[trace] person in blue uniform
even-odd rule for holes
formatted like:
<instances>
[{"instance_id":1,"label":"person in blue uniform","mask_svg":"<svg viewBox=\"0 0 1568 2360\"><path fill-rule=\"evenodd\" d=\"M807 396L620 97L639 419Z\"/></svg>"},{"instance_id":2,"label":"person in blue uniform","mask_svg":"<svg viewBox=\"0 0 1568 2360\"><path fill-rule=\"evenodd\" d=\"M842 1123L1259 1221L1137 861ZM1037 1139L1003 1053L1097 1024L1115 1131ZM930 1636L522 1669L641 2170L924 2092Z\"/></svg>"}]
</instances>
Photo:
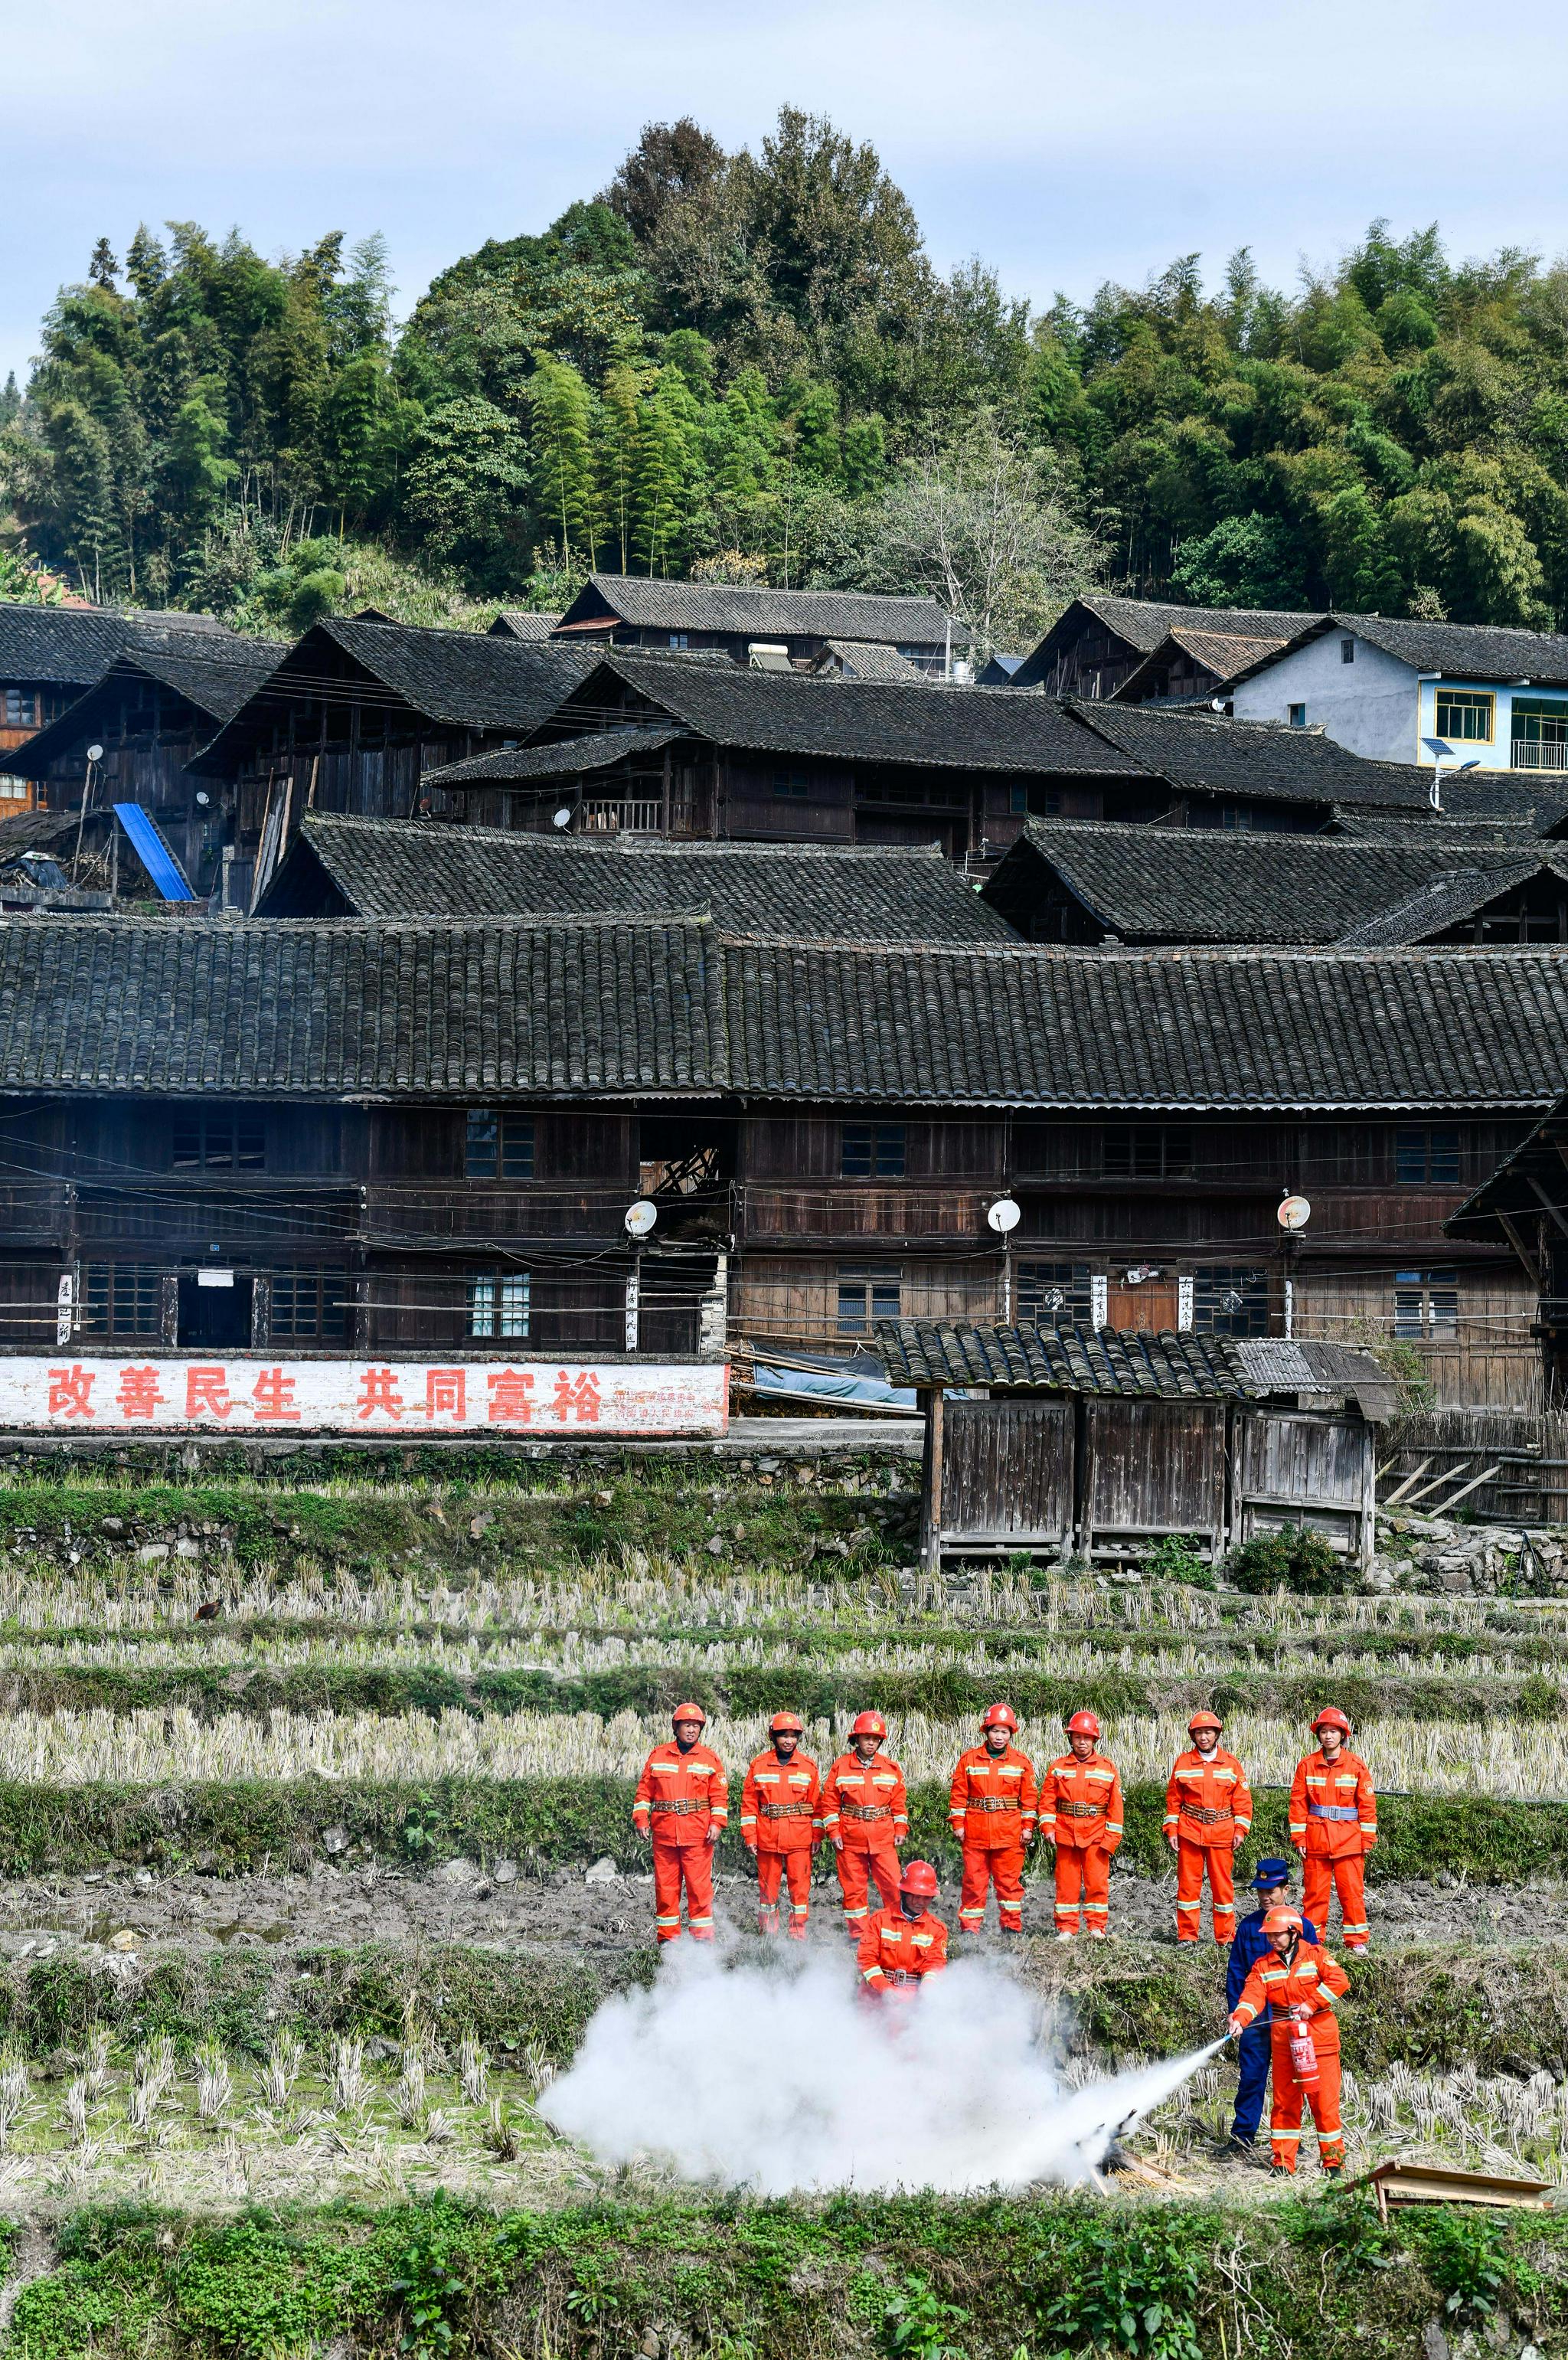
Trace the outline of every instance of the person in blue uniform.
<instances>
[{"instance_id":1,"label":"person in blue uniform","mask_svg":"<svg viewBox=\"0 0 1568 2360\"><path fill-rule=\"evenodd\" d=\"M1251 1887L1259 1896L1260 1907L1240 1920L1230 1948L1226 1982L1226 2005L1234 2012L1253 1964L1270 1949L1261 1928L1269 1909L1287 1899L1291 1870L1285 1859L1271 1857L1259 1860ZM1270 2068L1270 2039L1268 2010L1239 2037L1239 2075L1231 2141L1231 2149L1245 2152L1255 2146L1268 2090ZM1303 1919L1303 1939L1319 1944L1323 1936L1309 1921Z\"/></svg>"}]
</instances>

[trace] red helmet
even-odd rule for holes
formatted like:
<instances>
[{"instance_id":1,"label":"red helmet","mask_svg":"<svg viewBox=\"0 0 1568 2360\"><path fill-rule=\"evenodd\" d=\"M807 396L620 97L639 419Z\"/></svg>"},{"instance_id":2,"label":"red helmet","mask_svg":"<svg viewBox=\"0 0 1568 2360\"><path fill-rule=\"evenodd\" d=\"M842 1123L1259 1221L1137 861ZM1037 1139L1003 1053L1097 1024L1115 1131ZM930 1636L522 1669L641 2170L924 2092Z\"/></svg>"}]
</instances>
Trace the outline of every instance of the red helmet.
<instances>
[{"instance_id":1,"label":"red helmet","mask_svg":"<svg viewBox=\"0 0 1568 2360\"><path fill-rule=\"evenodd\" d=\"M678 1726L684 1721L705 1725L706 1716L700 1706L693 1702L688 1701L678 1705L674 1710L671 1716L672 1726Z\"/></svg>"},{"instance_id":2,"label":"red helmet","mask_svg":"<svg viewBox=\"0 0 1568 2360\"><path fill-rule=\"evenodd\" d=\"M934 1899L938 1892L938 1880L934 1868L925 1861L915 1859L905 1863L901 1871L899 1881L899 1891L929 1899Z\"/></svg>"},{"instance_id":3,"label":"red helmet","mask_svg":"<svg viewBox=\"0 0 1568 2360\"><path fill-rule=\"evenodd\" d=\"M1073 1715L1063 1725L1068 1735L1085 1734L1096 1740L1102 1735L1101 1725L1092 1711L1081 1710Z\"/></svg>"},{"instance_id":4,"label":"red helmet","mask_svg":"<svg viewBox=\"0 0 1568 2360\"><path fill-rule=\"evenodd\" d=\"M1312 1724L1314 1733L1326 1727L1335 1729L1347 1738L1351 1732L1351 1724L1342 1710L1336 1707L1331 1706L1321 1710Z\"/></svg>"},{"instance_id":5,"label":"red helmet","mask_svg":"<svg viewBox=\"0 0 1568 2360\"><path fill-rule=\"evenodd\" d=\"M874 1710L866 1710L858 1714L852 1723L849 1733L851 1737L872 1736L884 1740L887 1734L887 1725L883 1718Z\"/></svg>"},{"instance_id":6,"label":"red helmet","mask_svg":"<svg viewBox=\"0 0 1568 2360\"><path fill-rule=\"evenodd\" d=\"M999 1701L987 1708L981 1717L980 1725L982 1731L998 1727L1016 1732L1018 1726L1018 1717L1011 1707L1004 1701Z\"/></svg>"},{"instance_id":7,"label":"red helmet","mask_svg":"<svg viewBox=\"0 0 1568 2360\"><path fill-rule=\"evenodd\" d=\"M787 1710L781 1710L774 1715L769 1724L769 1733L774 1736L782 1733L803 1733L803 1722L798 1715Z\"/></svg>"},{"instance_id":8,"label":"red helmet","mask_svg":"<svg viewBox=\"0 0 1568 2360\"><path fill-rule=\"evenodd\" d=\"M1211 1710L1204 1709L1194 1712L1188 1724L1189 1734L1194 1734L1201 1729L1214 1729L1216 1732L1222 1730L1223 1722L1220 1717Z\"/></svg>"},{"instance_id":9,"label":"red helmet","mask_svg":"<svg viewBox=\"0 0 1568 2360\"><path fill-rule=\"evenodd\" d=\"M1269 1908L1264 1918L1261 1929L1266 1936L1289 1930L1300 1935L1304 1931L1303 1919L1300 1912L1290 1907L1277 1907Z\"/></svg>"}]
</instances>

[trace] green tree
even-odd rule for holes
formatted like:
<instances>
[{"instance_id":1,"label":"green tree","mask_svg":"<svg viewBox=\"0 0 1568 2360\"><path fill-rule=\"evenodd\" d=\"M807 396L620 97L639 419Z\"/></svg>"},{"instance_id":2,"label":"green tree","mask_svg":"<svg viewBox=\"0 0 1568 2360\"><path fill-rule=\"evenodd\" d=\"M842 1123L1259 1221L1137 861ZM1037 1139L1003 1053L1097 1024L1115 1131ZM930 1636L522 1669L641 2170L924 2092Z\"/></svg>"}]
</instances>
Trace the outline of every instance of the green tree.
<instances>
[{"instance_id":1,"label":"green tree","mask_svg":"<svg viewBox=\"0 0 1568 2360\"><path fill-rule=\"evenodd\" d=\"M520 571L530 485L523 436L505 411L473 395L448 403L422 421L411 439L406 480L405 512L428 548L499 589L509 585Z\"/></svg>"},{"instance_id":2,"label":"green tree","mask_svg":"<svg viewBox=\"0 0 1568 2360\"><path fill-rule=\"evenodd\" d=\"M576 368L540 354L528 384L528 404L532 457L532 492L540 539L555 538L559 544L561 567L570 572L575 555L590 562L603 534L593 442L593 412L589 391Z\"/></svg>"}]
</instances>

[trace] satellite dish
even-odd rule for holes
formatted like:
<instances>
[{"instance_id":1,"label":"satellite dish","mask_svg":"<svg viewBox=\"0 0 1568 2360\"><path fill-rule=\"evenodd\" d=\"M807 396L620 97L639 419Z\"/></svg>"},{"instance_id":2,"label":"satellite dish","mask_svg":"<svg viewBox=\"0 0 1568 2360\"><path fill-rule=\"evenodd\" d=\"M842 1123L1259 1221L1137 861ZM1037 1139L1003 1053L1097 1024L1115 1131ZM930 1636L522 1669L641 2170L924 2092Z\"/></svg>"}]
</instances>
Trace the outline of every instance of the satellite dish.
<instances>
[{"instance_id":1,"label":"satellite dish","mask_svg":"<svg viewBox=\"0 0 1568 2360\"><path fill-rule=\"evenodd\" d=\"M995 1231L1004 1236L1011 1232L1018 1224L1021 1218L1020 1207L1009 1196L1004 1196L992 1204L987 1210L986 1218L989 1227Z\"/></svg>"},{"instance_id":2,"label":"satellite dish","mask_svg":"<svg viewBox=\"0 0 1568 2360\"><path fill-rule=\"evenodd\" d=\"M1311 1210L1310 1202L1303 1196L1286 1195L1277 1208L1277 1219L1281 1229L1289 1232L1297 1232L1304 1229L1310 1218Z\"/></svg>"},{"instance_id":3,"label":"satellite dish","mask_svg":"<svg viewBox=\"0 0 1568 2360\"><path fill-rule=\"evenodd\" d=\"M199 807L207 808L210 803L210 796L206 791L198 791L195 796L195 803Z\"/></svg>"},{"instance_id":4,"label":"satellite dish","mask_svg":"<svg viewBox=\"0 0 1568 2360\"><path fill-rule=\"evenodd\" d=\"M552 814L552 824L556 829L564 829L570 826L573 815L571 806L561 806Z\"/></svg>"},{"instance_id":5,"label":"satellite dish","mask_svg":"<svg viewBox=\"0 0 1568 2360\"><path fill-rule=\"evenodd\" d=\"M634 1240L642 1240L650 1234L656 1224L658 1217L657 1206L646 1199L638 1199L628 1207L624 1217L626 1229Z\"/></svg>"},{"instance_id":6,"label":"satellite dish","mask_svg":"<svg viewBox=\"0 0 1568 2360\"><path fill-rule=\"evenodd\" d=\"M86 756L89 762L97 763L103 759L104 749L102 744L95 743L89 746L86 750Z\"/></svg>"}]
</instances>

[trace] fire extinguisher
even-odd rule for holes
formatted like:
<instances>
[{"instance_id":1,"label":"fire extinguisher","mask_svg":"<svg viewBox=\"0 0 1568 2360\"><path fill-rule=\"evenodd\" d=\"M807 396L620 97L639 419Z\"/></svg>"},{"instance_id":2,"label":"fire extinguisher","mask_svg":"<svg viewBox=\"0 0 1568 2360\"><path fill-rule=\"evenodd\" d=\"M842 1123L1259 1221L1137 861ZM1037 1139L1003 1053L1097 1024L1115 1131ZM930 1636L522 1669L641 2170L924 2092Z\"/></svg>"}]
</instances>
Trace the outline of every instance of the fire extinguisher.
<instances>
[{"instance_id":1,"label":"fire extinguisher","mask_svg":"<svg viewBox=\"0 0 1568 2360\"><path fill-rule=\"evenodd\" d=\"M1298 2085L1305 2091L1315 2090L1319 2083L1319 2060L1311 2028L1311 2012L1303 2008L1292 2011L1292 2027L1290 2037L1290 2049L1292 2072Z\"/></svg>"}]
</instances>

